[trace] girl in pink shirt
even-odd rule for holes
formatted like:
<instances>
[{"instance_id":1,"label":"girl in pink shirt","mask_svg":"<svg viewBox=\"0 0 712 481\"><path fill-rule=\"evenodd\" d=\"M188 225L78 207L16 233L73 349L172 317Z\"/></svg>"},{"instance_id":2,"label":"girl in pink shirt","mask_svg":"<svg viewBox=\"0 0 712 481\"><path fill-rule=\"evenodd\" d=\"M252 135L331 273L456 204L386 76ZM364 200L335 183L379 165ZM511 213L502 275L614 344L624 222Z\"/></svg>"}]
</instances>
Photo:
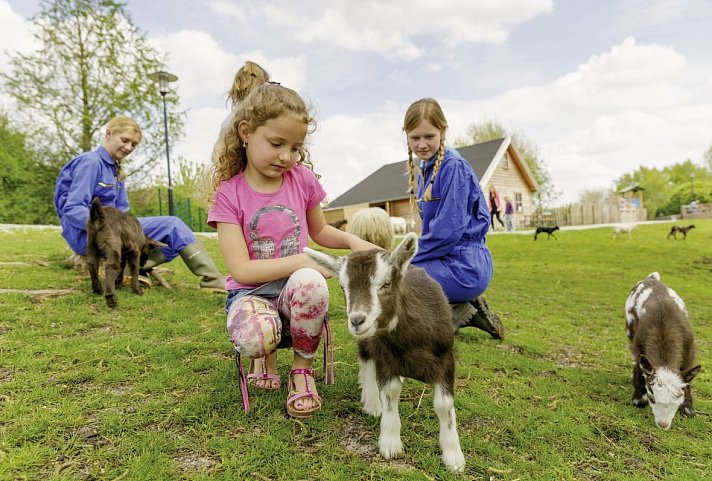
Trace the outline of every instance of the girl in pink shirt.
<instances>
[{"instance_id":1,"label":"girl in pink shirt","mask_svg":"<svg viewBox=\"0 0 712 481\"><path fill-rule=\"evenodd\" d=\"M302 98L294 91L278 84L266 83L255 88L239 106L223 140L224 148L214 163L208 223L217 229L219 243L229 274L225 285L229 293L226 305L228 331L238 357L245 356L251 359L248 375L242 377L243 400L246 411L249 406L246 389L247 382L258 389L279 389L281 382L277 370L277 346L293 346L292 368L289 374L288 415L305 419L321 407L322 401L316 390L313 362L325 325L329 296L326 280L331 275L302 252L310 237L316 243L326 248L370 249L376 246L327 224L320 203L326 195L313 170L305 144L306 134L314 129L315 121Z\"/></svg>"}]
</instances>

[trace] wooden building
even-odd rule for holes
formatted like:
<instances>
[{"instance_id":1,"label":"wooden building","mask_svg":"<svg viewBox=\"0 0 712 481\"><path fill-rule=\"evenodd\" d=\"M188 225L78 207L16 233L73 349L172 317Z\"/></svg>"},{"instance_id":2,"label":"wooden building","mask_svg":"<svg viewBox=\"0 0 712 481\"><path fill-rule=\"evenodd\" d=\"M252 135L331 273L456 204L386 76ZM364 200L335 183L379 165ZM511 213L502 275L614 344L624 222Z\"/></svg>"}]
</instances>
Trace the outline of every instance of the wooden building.
<instances>
[{"instance_id":1,"label":"wooden building","mask_svg":"<svg viewBox=\"0 0 712 481\"><path fill-rule=\"evenodd\" d=\"M479 179L481 188L486 197L490 185L494 185L501 198L502 219L504 220L504 203L506 198L510 198L515 208L515 224L518 229L530 225L533 213L533 195L539 188L529 168L512 143L511 138L508 137L456 149L461 156L469 162ZM417 212L412 211L408 194L407 159L394 163L386 164L328 204L324 209L327 222L336 222L343 219L349 221L355 212L361 209L371 207L380 207L386 210L391 217L404 217L408 222L409 230L420 232L420 220Z\"/></svg>"}]
</instances>

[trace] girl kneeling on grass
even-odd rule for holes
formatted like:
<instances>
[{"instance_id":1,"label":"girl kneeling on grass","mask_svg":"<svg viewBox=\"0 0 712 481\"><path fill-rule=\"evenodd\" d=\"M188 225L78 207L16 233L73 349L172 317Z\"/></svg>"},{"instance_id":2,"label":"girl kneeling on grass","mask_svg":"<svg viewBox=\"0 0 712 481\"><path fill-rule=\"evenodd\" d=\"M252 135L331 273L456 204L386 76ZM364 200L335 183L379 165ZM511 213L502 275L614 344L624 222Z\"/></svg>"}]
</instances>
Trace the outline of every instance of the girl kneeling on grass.
<instances>
[{"instance_id":1,"label":"girl kneeling on grass","mask_svg":"<svg viewBox=\"0 0 712 481\"><path fill-rule=\"evenodd\" d=\"M294 91L277 84L265 83L252 91L240 106L224 138L224 148L214 164L208 223L217 229L219 242L229 274L226 284L228 295L226 305L228 333L237 353L251 359L248 375L242 378L243 402L248 410L247 383L258 389L274 390L280 387L281 381L277 371L276 349L280 343L294 346L287 401L287 412L292 417L305 418L321 408L322 401L316 390L313 362L321 337L328 309L329 293L325 279L331 275L302 252L309 239L324 247L363 250L377 247L355 236L328 225L320 205L326 194L313 171L305 144L306 134L316 123L302 98ZM282 341L286 335L292 342Z\"/></svg>"},{"instance_id":2,"label":"girl kneeling on grass","mask_svg":"<svg viewBox=\"0 0 712 481\"><path fill-rule=\"evenodd\" d=\"M504 338L504 328L501 320L490 308L482 295L488 286L493 274L493 267L491 254L485 243L486 233L489 227L490 215L476 175L470 164L455 151L445 147L445 133L448 125L440 105L433 98L424 98L412 103L405 114L403 130L407 137L408 153L407 169L410 192L422 220L422 233L418 243L418 251L411 263L426 270L429 275L441 285L452 306L453 314L452 322L455 333L462 327L470 326L482 329L496 339Z\"/></svg>"}]
</instances>

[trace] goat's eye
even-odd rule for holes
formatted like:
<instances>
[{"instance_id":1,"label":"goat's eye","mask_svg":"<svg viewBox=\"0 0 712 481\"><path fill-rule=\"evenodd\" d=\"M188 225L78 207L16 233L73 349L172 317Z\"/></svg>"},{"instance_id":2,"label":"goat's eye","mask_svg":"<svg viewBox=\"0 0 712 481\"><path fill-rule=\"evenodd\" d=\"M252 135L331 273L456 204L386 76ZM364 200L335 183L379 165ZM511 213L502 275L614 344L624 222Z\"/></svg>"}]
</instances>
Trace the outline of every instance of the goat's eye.
<instances>
[{"instance_id":1,"label":"goat's eye","mask_svg":"<svg viewBox=\"0 0 712 481\"><path fill-rule=\"evenodd\" d=\"M391 286L391 282L384 282L386 283L382 284L381 289L389 289Z\"/></svg>"}]
</instances>

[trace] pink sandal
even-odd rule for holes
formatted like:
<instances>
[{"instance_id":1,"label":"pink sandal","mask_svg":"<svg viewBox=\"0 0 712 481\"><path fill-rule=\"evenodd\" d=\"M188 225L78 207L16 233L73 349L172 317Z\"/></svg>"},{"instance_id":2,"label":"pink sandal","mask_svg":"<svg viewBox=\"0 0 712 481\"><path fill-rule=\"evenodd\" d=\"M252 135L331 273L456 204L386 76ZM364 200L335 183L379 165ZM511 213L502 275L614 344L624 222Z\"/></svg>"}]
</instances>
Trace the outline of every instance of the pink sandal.
<instances>
[{"instance_id":1,"label":"pink sandal","mask_svg":"<svg viewBox=\"0 0 712 481\"><path fill-rule=\"evenodd\" d=\"M311 376L314 381L316 374L315 369L303 369L292 369L289 374L289 393L286 405L289 416L298 419L307 419L315 412L322 408L322 400L318 393L312 391L309 387L309 380L307 376ZM316 404L312 409L306 410L298 410L295 406L295 402L305 397L309 397L315 400ZM306 391L297 391L293 378L294 375L304 375L305 381Z\"/></svg>"},{"instance_id":2,"label":"pink sandal","mask_svg":"<svg viewBox=\"0 0 712 481\"><path fill-rule=\"evenodd\" d=\"M281 386L281 377L277 374L268 374L266 366L266 357L261 357L262 373L258 373L254 372L254 359L250 361L249 372L246 377L248 384L258 389L271 390L278 390ZM272 387L263 387L255 384L256 379L257 380L271 381L276 382L276 385Z\"/></svg>"}]
</instances>

